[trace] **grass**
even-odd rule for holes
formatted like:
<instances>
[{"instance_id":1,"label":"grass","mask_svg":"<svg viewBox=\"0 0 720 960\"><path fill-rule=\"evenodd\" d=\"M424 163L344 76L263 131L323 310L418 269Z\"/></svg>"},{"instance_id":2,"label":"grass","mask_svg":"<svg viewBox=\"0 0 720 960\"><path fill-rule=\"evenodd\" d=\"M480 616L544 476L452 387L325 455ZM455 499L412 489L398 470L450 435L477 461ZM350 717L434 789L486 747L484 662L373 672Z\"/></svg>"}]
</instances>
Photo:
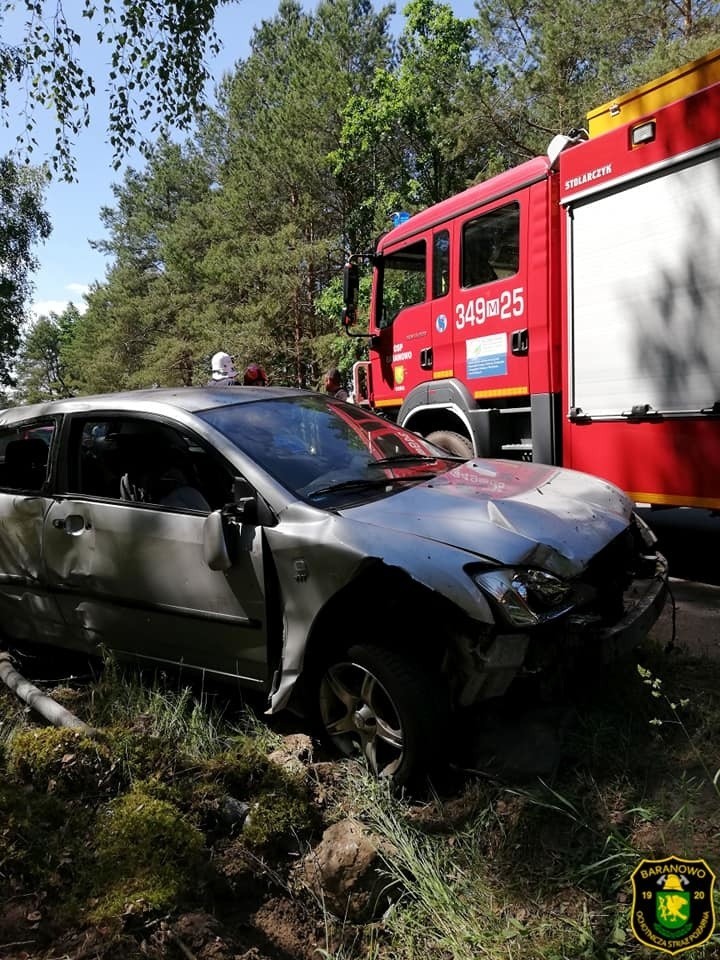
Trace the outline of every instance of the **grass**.
<instances>
[{"instance_id":1,"label":"grass","mask_svg":"<svg viewBox=\"0 0 720 960\"><path fill-rule=\"evenodd\" d=\"M609 674L602 688L582 697L568 738L566 758L552 781L537 779L522 786L491 782L469 784L461 796L429 799L423 808L406 802L358 774L348 790L359 816L389 845L384 867L395 902L383 920L378 957L396 960L486 957L498 960L621 960L646 957L648 952L628 931L632 873L642 859L660 859L669 855L703 859L720 872L720 800L717 775L720 713L720 673L716 665L675 658L663 664L651 652L648 667ZM693 950L694 958L718 958L720 938L717 933L707 945ZM660 681L657 671L664 665L668 678ZM720 903L715 890L716 913Z\"/></svg>"},{"instance_id":2,"label":"grass","mask_svg":"<svg viewBox=\"0 0 720 960\"><path fill-rule=\"evenodd\" d=\"M253 946L262 960L288 955L265 941L242 941L256 906L272 894L294 899L310 930L319 931L316 955L328 960L640 960L649 954L629 933L630 875L641 860L675 856L704 859L720 872L720 666L649 651L639 670L625 665L576 698L559 765L553 776L512 783L489 778L452 778L419 794L398 796L384 782L372 780L357 762L343 762L329 798L314 808L310 788L318 776L288 778L265 759L281 738L250 712L228 715L209 694L120 670L109 660L101 677L89 685L59 692L82 718L106 734L99 748L57 730L44 734L25 710L0 690L0 901L42 903L54 920L41 930L46 939L29 960L47 956L59 930L87 936L87 923L107 927L118 942L136 944L139 954L155 957L147 932L188 910L213 914L236 955ZM380 840L384 913L368 925L356 925L332 916L290 879L300 850L316 843L325 825L349 815L358 819ZM248 803L255 816L245 836L222 824L226 796ZM692 950L693 960L715 960L720 953L717 934L708 945ZM8 941L0 908L0 948Z\"/></svg>"}]
</instances>

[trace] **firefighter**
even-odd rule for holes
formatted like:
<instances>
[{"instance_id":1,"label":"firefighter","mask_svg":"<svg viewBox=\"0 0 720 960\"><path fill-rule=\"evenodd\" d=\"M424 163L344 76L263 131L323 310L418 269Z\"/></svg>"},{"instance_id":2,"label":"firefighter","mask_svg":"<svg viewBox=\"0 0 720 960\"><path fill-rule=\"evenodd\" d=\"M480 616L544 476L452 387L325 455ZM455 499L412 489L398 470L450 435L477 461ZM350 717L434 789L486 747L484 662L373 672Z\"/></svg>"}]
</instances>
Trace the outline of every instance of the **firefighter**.
<instances>
[{"instance_id":1,"label":"firefighter","mask_svg":"<svg viewBox=\"0 0 720 960\"><path fill-rule=\"evenodd\" d=\"M262 365L256 363L252 363L244 370L243 381L243 385L258 386L267 386L268 378Z\"/></svg>"},{"instance_id":2,"label":"firefighter","mask_svg":"<svg viewBox=\"0 0 720 960\"><path fill-rule=\"evenodd\" d=\"M219 351L213 355L211 362L211 379L207 385L211 387L221 387L234 386L238 385L237 381L238 373L234 366L233 358L227 353L223 351Z\"/></svg>"}]
</instances>

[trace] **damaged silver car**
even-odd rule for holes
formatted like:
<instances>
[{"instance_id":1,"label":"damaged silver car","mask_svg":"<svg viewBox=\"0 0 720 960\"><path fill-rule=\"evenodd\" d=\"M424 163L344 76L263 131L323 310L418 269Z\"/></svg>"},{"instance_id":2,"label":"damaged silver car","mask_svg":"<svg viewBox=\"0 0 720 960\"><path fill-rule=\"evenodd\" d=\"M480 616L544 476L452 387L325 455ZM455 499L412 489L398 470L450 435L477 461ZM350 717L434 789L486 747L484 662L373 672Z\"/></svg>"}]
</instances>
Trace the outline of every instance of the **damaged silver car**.
<instances>
[{"instance_id":1,"label":"damaged silver car","mask_svg":"<svg viewBox=\"0 0 720 960\"><path fill-rule=\"evenodd\" d=\"M554 670L578 652L602 662L632 648L653 625L665 600L668 573L653 536L622 492L600 479L550 466L499 460L462 461L363 409L313 392L269 387L159 390L79 398L0 412L0 613L5 637L95 652L101 644L123 656L230 677L266 692L269 712L278 711L299 695L342 752L361 751L374 771L403 783L446 748L445 730L462 708L504 694L515 678L528 671Z\"/></svg>"}]
</instances>

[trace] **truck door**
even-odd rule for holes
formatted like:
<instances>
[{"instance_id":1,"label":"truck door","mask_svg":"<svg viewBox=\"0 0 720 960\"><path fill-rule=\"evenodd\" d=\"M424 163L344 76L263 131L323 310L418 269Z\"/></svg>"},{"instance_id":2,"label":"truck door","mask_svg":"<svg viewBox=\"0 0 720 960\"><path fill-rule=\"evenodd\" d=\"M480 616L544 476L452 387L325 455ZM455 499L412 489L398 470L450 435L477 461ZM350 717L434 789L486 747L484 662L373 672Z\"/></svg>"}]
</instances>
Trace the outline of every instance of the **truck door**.
<instances>
[{"instance_id":1,"label":"truck door","mask_svg":"<svg viewBox=\"0 0 720 960\"><path fill-rule=\"evenodd\" d=\"M413 387L432 376L428 362L428 349L431 344L431 306L428 296L428 240L424 237L388 248L383 254L381 271L375 274L380 281L376 288L376 311L378 332L379 380L375 375L373 384L376 400L382 405L383 400L400 403Z\"/></svg>"},{"instance_id":2,"label":"truck door","mask_svg":"<svg viewBox=\"0 0 720 960\"><path fill-rule=\"evenodd\" d=\"M526 311L527 296L526 259L521 252L528 247L520 232L526 229L521 215L522 195L518 194L509 202L470 212L457 222L459 249L457 283L454 290L454 375L463 380L477 401L530 394L529 369L529 335Z\"/></svg>"},{"instance_id":3,"label":"truck door","mask_svg":"<svg viewBox=\"0 0 720 960\"><path fill-rule=\"evenodd\" d=\"M451 231L447 228L434 230L432 238L431 340L432 348L427 355L420 358L421 367L427 372L426 379L439 379L453 376L452 298L451 281Z\"/></svg>"}]
</instances>

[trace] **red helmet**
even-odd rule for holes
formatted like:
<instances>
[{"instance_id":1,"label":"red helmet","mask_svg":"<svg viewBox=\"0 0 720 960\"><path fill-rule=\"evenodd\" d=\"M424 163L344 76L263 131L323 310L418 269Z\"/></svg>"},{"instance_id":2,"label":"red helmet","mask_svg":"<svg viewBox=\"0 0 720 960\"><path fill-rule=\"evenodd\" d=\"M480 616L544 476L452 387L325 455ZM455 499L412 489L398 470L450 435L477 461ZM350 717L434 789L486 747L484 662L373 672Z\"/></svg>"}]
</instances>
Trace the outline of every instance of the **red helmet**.
<instances>
[{"instance_id":1,"label":"red helmet","mask_svg":"<svg viewBox=\"0 0 720 960\"><path fill-rule=\"evenodd\" d=\"M246 385L263 386L267 385L268 378L264 369L260 364L252 363L245 369L243 377L243 384Z\"/></svg>"}]
</instances>

